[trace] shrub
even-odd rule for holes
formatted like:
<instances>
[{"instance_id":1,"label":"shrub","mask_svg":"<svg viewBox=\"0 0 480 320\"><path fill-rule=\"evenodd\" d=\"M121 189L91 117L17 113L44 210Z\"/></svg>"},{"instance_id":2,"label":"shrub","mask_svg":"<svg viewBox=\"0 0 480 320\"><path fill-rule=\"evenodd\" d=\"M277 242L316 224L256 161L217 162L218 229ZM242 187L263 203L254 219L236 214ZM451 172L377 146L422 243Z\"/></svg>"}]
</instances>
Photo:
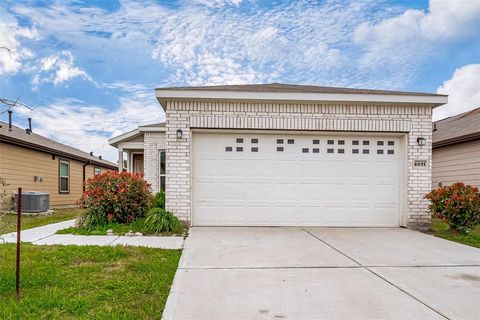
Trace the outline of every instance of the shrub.
<instances>
[{"instance_id":1,"label":"shrub","mask_svg":"<svg viewBox=\"0 0 480 320\"><path fill-rule=\"evenodd\" d=\"M460 182L448 186L436 188L424 197L431 201L429 208L433 216L448 222L452 228L461 231L467 232L475 225L480 223L480 194L478 188Z\"/></svg>"},{"instance_id":2,"label":"shrub","mask_svg":"<svg viewBox=\"0 0 480 320\"><path fill-rule=\"evenodd\" d=\"M80 202L89 209L89 213L93 215L99 215L109 222L128 223L144 215L150 206L151 200L150 187L148 183L143 179L143 175L139 174L124 172L120 173L116 171L109 171L95 176L87 180L86 185L86 189ZM98 221L102 221L99 217Z\"/></svg>"},{"instance_id":3,"label":"shrub","mask_svg":"<svg viewBox=\"0 0 480 320\"><path fill-rule=\"evenodd\" d=\"M97 212L93 209L90 210L82 214L77 218L76 223L76 227L85 228L87 228L97 226L103 226L107 224L108 222L106 218L103 214L102 212Z\"/></svg>"},{"instance_id":4,"label":"shrub","mask_svg":"<svg viewBox=\"0 0 480 320\"><path fill-rule=\"evenodd\" d=\"M144 224L145 226L145 230L149 233L172 232L176 233L180 231L181 227L180 221L172 213L161 208L154 207L148 211Z\"/></svg>"},{"instance_id":5,"label":"shrub","mask_svg":"<svg viewBox=\"0 0 480 320\"><path fill-rule=\"evenodd\" d=\"M156 194L153 200L153 207L156 208L160 208L165 209L165 193L166 192L162 191L157 193Z\"/></svg>"}]
</instances>

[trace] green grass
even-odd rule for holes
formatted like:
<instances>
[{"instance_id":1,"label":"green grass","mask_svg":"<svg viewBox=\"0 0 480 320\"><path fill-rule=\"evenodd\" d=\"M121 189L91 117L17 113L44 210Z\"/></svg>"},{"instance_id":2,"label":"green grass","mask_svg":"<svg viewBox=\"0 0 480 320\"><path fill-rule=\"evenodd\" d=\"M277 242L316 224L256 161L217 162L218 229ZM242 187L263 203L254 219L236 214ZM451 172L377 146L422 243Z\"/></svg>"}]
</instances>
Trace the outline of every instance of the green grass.
<instances>
[{"instance_id":1,"label":"green grass","mask_svg":"<svg viewBox=\"0 0 480 320\"><path fill-rule=\"evenodd\" d=\"M85 209L77 208L70 208L66 209L55 209L52 215L22 215L22 230L28 229L53 223L59 222L76 218L76 216L85 211ZM17 219L17 215L12 213L4 214L0 213L0 235L3 234L16 231Z\"/></svg>"},{"instance_id":2,"label":"green grass","mask_svg":"<svg viewBox=\"0 0 480 320\"><path fill-rule=\"evenodd\" d=\"M108 229L112 229L116 235L123 235L129 231L136 232L140 232L145 235L149 233L145 230L144 223L145 218L139 218L134 221L128 224L113 223L109 223L105 226L85 227L72 227L64 229L57 231L57 234L64 234L87 235L106 235ZM181 229L178 233L164 232L156 234L160 236L171 236L175 235L182 236L186 236L188 231L188 227L182 223Z\"/></svg>"},{"instance_id":3,"label":"green grass","mask_svg":"<svg viewBox=\"0 0 480 320\"><path fill-rule=\"evenodd\" d=\"M432 225L429 233L441 238L471 246L475 247L480 248L480 224L474 228L467 234L451 229L448 223L438 219L432 218Z\"/></svg>"},{"instance_id":4,"label":"green grass","mask_svg":"<svg viewBox=\"0 0 480 320\"><path fill-rule=\"evenodd\" d=\"M22 245L21 299L18 304L15 300L15 245L3 244L0 248L0 319L160 319L181 254L181 250L166 250L135 247L58 246L38 246L27 244Z\"/></svg>"}]
</instances>

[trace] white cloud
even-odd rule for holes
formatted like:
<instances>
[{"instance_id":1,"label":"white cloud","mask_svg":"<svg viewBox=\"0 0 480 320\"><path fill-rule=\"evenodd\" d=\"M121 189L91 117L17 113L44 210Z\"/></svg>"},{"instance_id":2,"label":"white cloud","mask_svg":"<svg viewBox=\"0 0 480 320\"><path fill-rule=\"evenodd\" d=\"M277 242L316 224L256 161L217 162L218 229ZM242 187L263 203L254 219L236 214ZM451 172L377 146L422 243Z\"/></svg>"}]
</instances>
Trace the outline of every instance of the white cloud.
<instances>
[{"instance_id":1,"label":"white cloud","mask_svg":"<svg viewBox=\"0 0 480 320\"><path fill-rule=\"evenodd\" d=\"M157 32L156 45L151 56L175 70L174 77L168 80L173 83L180 81L189 84L228 83L232 81L232 74L237 73L241 79L253 82L266 82L277 81L281 78L285 82L327 83L334 80L337 85L344 81L353 81L355 70L348 72L350 79L332 79L331 74L341 68L352 69L352 64L341 64L349 60L343 55L348 55L347 51L342 51L340 47L346 48L350 44L352 31L360 21L364 21L367 10L372 4L366 1L363 5L328 2L321 6L315 5L308 2L298 2L291 5L276 6L267 10L245 13L234 9L210 10L191 6L177 12L173 12L165 17Z\"/></svg>"},{"instance_id":2,"label":"white cloud","mask_svg":"<svg viewBox=\"0 0 480 320\"><path fill-rule=\"evenodd\" d=\"M33 57L33 53L21 43L20 39L36 39L38 36L36 30L32 28L23 27L19 26L15 18L0 8L0 75L7 74L15 74L22 68L22 62L26 59Z\"/></svg>"},{"instance_id":3,"label":"white cloud","mask_svg":"<svg viewBox=\"0 0 480 320\"><path fill-rule=\"evenodd\" d=\"M480 106L480 64L469 64L455 70L455 71L451 79L445 81L437 90L437 94L449 94L448 103L447 105L434 109L433 120L437 120L451 116L471 110Z\"/></svg>"},{"instance_id":4,"label":"white cloud","mask_svg":"<svg viewBox=\"0 0 480 320\"><path fill-rule=\"evenodd\" d=\"M411 72L425 57L430 56L447 42L457 42L471 36L478 38L478 29L480 25L480 1L475 0L469 1L455 0L451 1L439 0L430 0L428 11L408 9L403 14L385 19L378 23L364 22L355 29L353 40L365 48L365 52L360 61L360 66L364 68L382 68L386 67L397 68Z\"/></svg>"},{"instance_id":5,"label":"white cloud","mask_svg":"<svg viewBox=\"0 0 480 320\"><path fill-rule=\"evenodd\" d=\"M45 82L50 82L57 86L70 80L77 77L82 78L89 81L93 81L91 77L82 69L76 66L75 65L74 57L70 51L63 51L43 58L35 62L35 65L31 68L36 74L32 81L34 88L38 87L39 84Z\"/></svg>"},{"instance_id":6,"label":"white cloud","mask_svg":"<svg viewBox=\"0 0 480 320\"><path fill-rule=\"evenodd\" d=\"M87 152L92 151L97 155L101 155L111 161L116 161L118 157L117 150L107 144L109 138L134 129L139 125L155 123L164 121L165 115L154 95L152 88L124 83L112 83L105 86L106 90L113 89L123 91L119 98L118 106L112 110L100 106L90 105L81 100L73 99L58 99L47 105L37 107L34 112L18 108L17 113L31 116L33 120L33 130L37 133L74 147L78 148Z\"/></svg>"},{"instance_id":7,"label":"white cloud","mask_svg":"<svg viewBox=\"0 0 480 320\"><path fill-rule=\"evenodd\" d=\"M242 0L193 0L190 2L203 5L210 7L220 7L232 5L237 7L241 4Z\"/></svg>"}]
</instances>

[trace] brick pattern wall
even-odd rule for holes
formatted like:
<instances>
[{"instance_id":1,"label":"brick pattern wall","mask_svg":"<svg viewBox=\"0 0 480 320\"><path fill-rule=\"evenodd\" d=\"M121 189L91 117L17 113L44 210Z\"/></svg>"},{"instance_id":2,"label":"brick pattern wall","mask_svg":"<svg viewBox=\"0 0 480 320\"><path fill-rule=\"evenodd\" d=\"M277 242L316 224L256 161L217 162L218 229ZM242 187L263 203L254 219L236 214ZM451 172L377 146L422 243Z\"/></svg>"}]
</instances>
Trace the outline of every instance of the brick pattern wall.
<instances>
[{"instance_id":1,"label":"brick pattern wall","mask_svg":"<svg viewBox=\"0 0 480 320\"><path fill-rule=\"evenodd\" d=\"M190 155L191 134L190 128L266 129L275 130L357 131L394 132L407 132L407 167L406 196L408 215L406 223L409 228L424 229L430 224L430 217L427 211L428 202L422 196L429 191L431 184L431 140L432 136L431 107L398 105L387 106L375 105L305 104L268 103L168 101L166 110L167 120L166 124L167 176L167 207L182 219L189 220L191 212ZM415 159L428 160L428 168L414 168L413 163ZM422 147L417 146L417 138L421 136L427 139L427 145ZM183 139L176 139L176 131L180 128L183 132Z\"/></svg>"},{"instance_id":2,"label":"brick pattern wall","mask_svg":"<svg viewBox=\"0 0 480 320\"><path fill-rule=\"evenodd\" d=\"M165 132L145 132L144 137L144 172L145 178L151 185L152 191L156 193L160 190L159 171L159 149L165 149Z\"/></svg>"}]
</instances>

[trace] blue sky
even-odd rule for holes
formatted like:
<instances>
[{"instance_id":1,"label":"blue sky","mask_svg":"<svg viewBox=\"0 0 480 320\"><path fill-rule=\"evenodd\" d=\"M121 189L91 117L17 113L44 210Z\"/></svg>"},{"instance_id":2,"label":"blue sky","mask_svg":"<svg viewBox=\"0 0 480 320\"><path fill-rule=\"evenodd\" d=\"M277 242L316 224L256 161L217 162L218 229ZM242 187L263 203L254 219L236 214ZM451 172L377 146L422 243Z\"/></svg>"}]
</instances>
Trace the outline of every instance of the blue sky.
<instances>
[{"instance_id":1,"label":"blue sky","mask_svg":"<svg viewBox=\"0 0 480 320\"><path fill-rule=\"evenodd\" d=\"M24 127L26 117L32 116L36 132L116 161L116 151L107 144L107 139L141 125L162 121L165 115L155 98L153 89L158 86L257 83L275 82L365 88L436 92L450 95L449 104L435 111L435 119L453 115L480 106L480 0L382 1L282 1L236 0L144 1L4 1L0 1L0 47L7 47L12 51L0 50L0 97L19 100L36 108L34 112L19 108L15 111L15 122ZM0 120L7 120L4 113Z\"/></svg>"}]
</instances>

